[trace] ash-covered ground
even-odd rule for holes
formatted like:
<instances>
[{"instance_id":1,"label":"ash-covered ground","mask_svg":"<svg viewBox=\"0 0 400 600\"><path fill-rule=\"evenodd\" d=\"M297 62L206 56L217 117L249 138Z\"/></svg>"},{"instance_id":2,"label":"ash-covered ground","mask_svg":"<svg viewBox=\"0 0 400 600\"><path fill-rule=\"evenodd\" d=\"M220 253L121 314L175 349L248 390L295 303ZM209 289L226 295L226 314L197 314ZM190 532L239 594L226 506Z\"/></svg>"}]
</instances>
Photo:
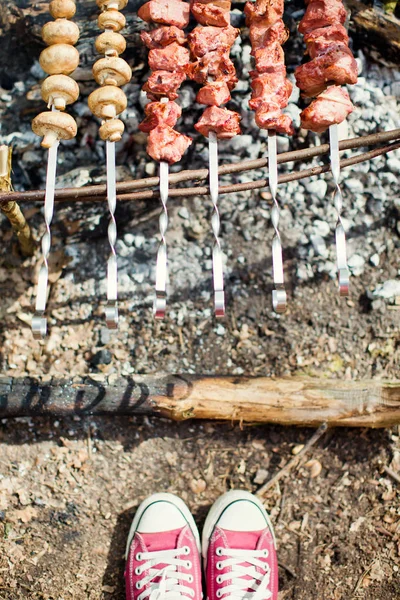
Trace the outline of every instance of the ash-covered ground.
<instances>
[{"instance_id":1,"label":"ash-covered ground","mask_svg":"<svg viewBox=\"0 0 400 600\"><path fill-rule=\"evenodd\" d=\"M400 377L400 206L399 199L400 151L343 170L344 213L351 278L351 298L339 299L335 267L333 185L330 174L279 187L284 264L289 303L286 315L276 316L271 307L272 284L270 202L268 194L253 192L220 196L221 240L226 259L227 318L216 322L212 316L211 202L208 196L169 201L170 222L167 236L170 276L167 319L160 324L153 321L152 308L160 206L158 202L119 203L117 210L121 329L110 335L104 324L108 215L106 202L57 204L53 222L49 305L49 337L43 342L33 342L30 327L41 255L38 247L33 259L22 259L6 218L1 217L0 280L0 366L2 375L42 378L160 372L271 375L301 374L344 379ZM203 423L178 425L155 420L78 418L74 420L4 421L0 428L0 599L123 599L122 577L124 541L135 506L149 493L162 490L179 493L190 505L201 523L213 499L234 485L253 491L291 459L291 451L310 437L310 430L270 427L247 428ZM281 600L373 599L399 599L400 513L398 486L382 469L386 465L400 471L398 431L343 430L329 433L307 458L320 464L306 462L266 496L266 505L272 512L280 550ZM0 79L0 141L13 146L13 185L16 190L44 188L47 156L30 127L31 119L45 107L40 98L40 26L48 19L46 2L0 1L0 24L2 36ZM78 46L83 61L76 75L82 91L80 101L70 108L79 125L78 138L60 146L57 187L105 183L104 145L97 137L99 123L89 112L86 99L95 86L91 76L96 19L96 3L81 0L77 15L83 33ZM373 62L366 58L365 48L354 46L360 72L359 83L348 90L357 108L341 131L342 138L399 128L400 72L382 58ZM133 68L133 81L126 89L129 105L123 116L127 130L118 148L119 181L156 174L156 166L145 153L146 137L137 131L146 99L139 89L147 77L146 54L139 44L134 2L128 4L128 50L125 56ZM247 102L249 95L250 48L240 3L235 5L232 22L243 30L232 51L240 79L229 107L241 112L243 135L219 145L221 164L266 155L266 134L257 128ZM194 104L195 87L185 82L179 99L184 112L178 128L195 139L177 170L207 166L207 143L192 129L203 108ZM285 48L290 77L302 58L303 48L295 28L303 10L301 1L287 2L285 19L292 36ZM279 152L323 143L327 139L297 130L293 139L279 138ZM40 204L22 204L38 241L45 230ZM242 182L265 177L264 170L220 178L222 183ZM294 91L288 108L297 126L302 101ZM279 166L282 173L321 164L325 159Z\"/></svg>"}]
</instances>

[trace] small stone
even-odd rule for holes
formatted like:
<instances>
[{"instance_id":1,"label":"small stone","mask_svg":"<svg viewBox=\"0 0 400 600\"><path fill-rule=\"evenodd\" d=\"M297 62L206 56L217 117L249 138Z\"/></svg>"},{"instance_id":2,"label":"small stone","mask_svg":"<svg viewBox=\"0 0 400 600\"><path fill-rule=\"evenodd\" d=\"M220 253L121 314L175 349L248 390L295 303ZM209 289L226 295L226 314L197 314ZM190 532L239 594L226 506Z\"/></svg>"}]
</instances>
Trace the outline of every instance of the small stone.
<instances>
[{"instance_id":1,"label":"small stone","mask_svg":"<svg viewBox=\"0 0 400 600\"><path fill-rule=\"evenodd\" d=\"M178 214L182 219L189 220L190 216L187 207L184 206L179 209Z\"/></svg>"},{"instance_id":2,"label":"small stone","mask_svg":"<svg viewBox=\"0 0 400 600\"><path fill-rule=\"evenodd\" d=\"M102 345L106 345L109 343L111 336L110 331L108 328L104 327L102 327L100 331L100 344Z\"/></svg>"},{"instance_id":3,"label":"small stone","mask_svg":"<svg viewBox=\"0 0 400 600\"><path fill-rule=\"evenodd\" d=\"M91 358L91 365L96 366L103 365L107 365L111 363L112 361L112 354L109 350L105 349L103 349L99 351Z\"/></svg>"},{"instance_id":4,"label":"small stone","mask_svg":"<svg viewBox=\"0 0 400 600\"><path fill-rule=\"evenodd\" d=\"M388 280L381 285L376 288L373 293L373 296L377 296L381 298L388 299L393 299L398 296L400 296L400 279L398 280Z\"/></svg>"},{"instance_id":5,"label":"small stone","mask_svg":"<svg viewBox=\"0 0 400 600\"><path fill-rule=\"evenodd\" d=\"M296 444L292 449L292 454L295 455L299 454L304 447L304 444Z\"/></svg>"},{"instance_id":6,"label":"small stone","mask_svg":"<svg viewBox=\"0 0 400 600\"><path fill-rule=\"evenodd\" d=\"M135 237L133 234L129 233L128 233L124 235L123 238L125 245L130 246L134 245Z\"/></svg>"},{"instance_id":7,"label":"small stone","mask_svg":"<svg viewBox=\"0 0 400 600\"><path fill-rule=\"evenodd\" d=\"M321 463L317 460L316 459L312 459L305 464L306 467L310 469L310 474L311 478L315 478L320 475L321 471L322 471L322 467Z\"/></svg>"},{"instance_id":8,"label":"small stone","mask_svg":"<svg viewBox=\"0 0 400 600\"><path fill-rule=\"evenodd\" d=\"M154 162L150 162L145 164L145 170L146 174L150 176L154 176L156 168L156 166Z\"/></svg>"},{"instance_id":9,"label":"small stone","mask_svg":"<svg viewBox=\"0 0 400 600\"><path fill-rule=\"evenodd\" d=\"M316 234L320 236L325 237L329 235L331 230L330 225L326 222L318 219L313 222L312 226L315 233Z\"/></svg>"},{"instance_id":10,"label":"small stone","mask_svg":"<svg viewBox=\"0 0 400 600\"><path fill-rule=\"evenodd\" d=\"M261 485L267 480L269 473L269 472L265 469L259 468L261 469L258 469L254 478L253 483L257 485Z\"/></svg>"},{"instance_id":11,"label":"small stone","mask_svg":"<svg viewBox=\"0 0 400 600\"><path fill-rule=\"evenodd\" d=\"M322 179L319 179L315 181L309 181L304 184L307 192L319 200L323 200L326 196L327 190L327 185L326 181Z\"/></svg>"},{"instance_id":12,"label":"small stone","mask_svg":"<svg viewBox=\"0 0 400 600\"><path fill-rule=\"evenodd\" d=\"M353 254L349 259L348 261L348 265L351 271L354 276L358 276L362 274L364 270L365 261L363 257L357 254Z\"/></svg>"},{"instance_id":13,"label":"small stone","mask_svg":"<svg viewBox=\"0 0 400 600\"><path fill-rule=\"evenodd\" d=\"M379 266L380 262L380 257L378 253L374 253L369 259L371 264L376 267Z\"/></svg>"},{"instance_id":14,"label":"small stone","mask_svg":"<svg viewBox=\"0 0 400 600\"><path fill-rule=\"evenodd\" d=\"M400 159L399 159L392 157L387 159L387 166L389 170L393 173L400 174Z\"/></svg>"},{"instance_id":15,"label":"small stone","mask_svg":"<svg viewBox=\"0 0 400 600\"><path fill-rule=\"evenodd\" d=\"M194 494L200 494L204 492L206 488L206 482L202 479L193 479L190 483L190 487Z\"/></svg>"},{"instance_id":16,"label":"small stone","mask_svg":"<svg viewBox=\"0 0 400 600\"><path fill-rule=\"evenodd\" d=\"M224 326L220 324L214 330L217 335L222 336L226 334L226 330Z\"/></svg>"},{"instance_id":17,"label":"small stone","mask_svg":"<svg viewBox=\"0 0 400 600\"><path fill-rule=\"evenodd\" d=\"M326 246L325 240L323 239L321 235L312 234L310 237L311 242L313 246L315 253L320 256L324 258L328 257L328 250Z\"/></svg>"},{"instance_id":18,"label":"small stone","mask_svg":"<svg viewBox=\"0 0 400 600\"><path fill-rule=\"evenodd\" d=\"M348 190L349 189L352 193L362 193L364 189L364 185L363 184L359 179L354 178L344 179L344 184Z\"/></svg>"}]
</instances>

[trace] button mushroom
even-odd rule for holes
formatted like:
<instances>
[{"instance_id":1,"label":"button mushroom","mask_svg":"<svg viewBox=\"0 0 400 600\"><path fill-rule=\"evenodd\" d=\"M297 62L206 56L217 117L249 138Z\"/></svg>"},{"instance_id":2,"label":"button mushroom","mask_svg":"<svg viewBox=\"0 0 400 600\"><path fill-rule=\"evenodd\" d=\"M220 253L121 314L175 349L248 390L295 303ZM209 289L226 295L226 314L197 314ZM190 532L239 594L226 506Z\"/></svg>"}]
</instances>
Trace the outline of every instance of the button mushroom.
<instances>
[{"instance_id":1,"label":"button mushroom","mask_svg":"<svg viewBox=\"0 0 400 600\"><path fill-rule=\"evenodd\" d=\"M67 114L68 113L52 112L45 112L41 113L35 117L32 123L32 129L34 133L43 138L41 145L46 148L50 148L56 141L62 139L66 140L74 138L77 133L77 126L73 117Z\"/></svg>"},{"instance_id":2,"label":"button mushroom","mask_svg":"<svg viewBox=\"0 0 400 600\"><path fill-rule=\"evenodd\" d=\"M132 70L124 59L117 57L105 57L107 58L99 59L93 66L93 74L96 82L102 85L106 85L121 86L126 84L132 79Z\"/></svg>"},{"instance_id":3,"label":"button mushroom","mask_svg":"<svg viewBox=\"0 0 400 600\"><path fill-rule=\"evenodd\" d=\"M95 42L95 46L98 53L103 54L107 56L117 56L125 51L126 47L126 41L124 37L120 34L116 32L112 31L106 31L98 36Z\"/></svg>"},{"instance_id":4,"label":"button mushroom","mask_svg":"<svg viewBox=\"0 0 400 600\"><path fill-rule=\"evenodd\" d=\"M78 99L80 91L77 82L67 75L52 75L43 81L41 91L43 100L47 103L49 108L53 105L58 110L65 110L66 105L74 102Z\"/></svg>"},{"instance_id":5,"label":"button mushroom","mask_svg":"<svg viewBox=\"0 0 400 600\"><path fill-rule=\"evenodd\" d=\"M64 74L68 75L76 69L79 63L79 53L76 48L68 44L61 43L59 44L55 44L43 50L40 55L39 61L43 70L50 75L59 74Z\"/></svg>"},{"instance_id":6,"label":"button mushroom","mask_svg":"<svg viewBox=\"0 0 400 600\"><path fill-rule=\"evenodd\" d=\"M116 10L106 10L100 14L98 18L98 24L99 28L105 30L110 29L113 31L118 32L124 28L126 24L126 19L123 14Z\"/></svg>"},{"instance_id":7,"label":"button mushroom","mask_svg":"<svg viewBox=\"0 0 400 600\"><path fill-rule=\"evenodd\" d=\"M128 1L129 0L96 0L97 2L98 7L102 10L107 10L105 9L119 11L123 9L127 5Z\"/></svg>"},{"instance_id":8,"label":"button mushroom","mask_svg":"<svg viewBox=\"0 0 400 600\"><path fill-rule=\"evenodd\" d=\"M49 10L52 17L56 19L59 18L63 18L70 19L75 15L76 11L76 6L74 0L52 0L49 6Z\"/></svg>"},{"instance_id":9,"label":"button mushroom","mask_svg":"<svg viewBox=\"0 0 400 600\"><path fill-rule=\"evenodd\" d=\"M127 98L123 91L116 87L107 85L92 92L89 97L88 100L89 107L93 114L103 119L114 118L126 109L127 105Z\"/></svg>"},{"instance_id":10,"label":"button mushroom","mask_svg":"<svg viewBox=\"0 0 400 600\"><path fill-rule=\"evenodd\" d=\"M113 142L117 142L121 140L124 129L124 123L119 119L109 119L111 120L104 121L99 129L99 133L102 140L107 141Z\"/></svg>"},{"instance_id":11,"label":"button mushroom","mask_svg":"<svg viewBox=\"0 0 400 600\"><path fill-rule=\"evenodd\" d=\"M54 20L45 24L42 29L42 38L47 45L59 44L60 43L75 45L79 38L79 27L73 22L63 18Z\"/></svg>"}]
</instances>

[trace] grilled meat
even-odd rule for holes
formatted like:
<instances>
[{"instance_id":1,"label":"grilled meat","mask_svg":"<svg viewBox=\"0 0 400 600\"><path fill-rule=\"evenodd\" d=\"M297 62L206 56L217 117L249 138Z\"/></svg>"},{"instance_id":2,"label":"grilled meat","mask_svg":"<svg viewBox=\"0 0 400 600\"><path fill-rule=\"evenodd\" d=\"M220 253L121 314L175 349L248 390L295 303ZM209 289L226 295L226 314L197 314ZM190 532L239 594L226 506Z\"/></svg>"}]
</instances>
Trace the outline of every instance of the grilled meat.
<instances>
[{"instance_id":1,"label":"grilled meat","mask_svg":"<svg viewBox=\"0 0 400 600\"><path fill-rule=\"evenodd\" d=\"M337 86L330 86L314 100L311 103L307 108L302 111L301 115L301 124L304 129L309 129L317 133L322 133L331 125L336 123L338 124L345 120L354 109L347 90Z\"/></svg>"},{"instance_id":2,"label":"grilled meat","mask_svg":"<svg viewBox=\"0 0 400 600\"><path fill-rule=\"evenodd\" d=\"M296 69L295 74L297 85L303 92L304 96L312 97L317 95L326 88L329 83L334 83L339 85L348 84L353 84L357 82L357 64L349 48L342 43L333 42L321 55L317 56L311 61L302 65Z\"/></svg>"},{"instance_id":3,"label":"grilled meat","mask_svg":"<svg viewBox=\"0 0 400 600\"><path fill-rule=\"evenodd\" d=\"M147 152L155 161L164 161L172 164L180 161L183 155L192 142L191 138L176 131L170 126L163 124L151 130L148 137Z\"/></svg>"},{"instance_id":4,"label":"grilled meat","mask_svg":"<svg viewBox=\"0 0 400 600\"><path fill-rule=\"evenodd\" d=\"M156 71L151 74L142 89L146 92L149 99L153 100L157 100L161 97L165 96L170 100L174 100L178 97L177 90L186 78L186 74L180 72L161 71Z\"/></svg>"},{"instance_id":5,"label":"grilled meat","mask_svg":"<svg viewBox=\"0 0 400 600\"><path fill-rule=\"evenodd\" d=\"M347 12L341 0L308 0L307 4L308 4L305 15L301 21L298 29L300 33L306 34L314 30L319 28L337 24L343 25L347 17Z\"/></svg>"},{"instance_id":6,"label":"grilled meat","mask_svg":"<svg viewBox=\"0 0 400 600\"><path fill-rule=\"evenodd\" d=\"M150 31L142 31L140 35L141 39L148 49L152 49L163 48L173 43L177 43L183 46L186 42L186 37L184 32L176 26L162 26Z\"/></svg>"},{"instance_id":7,"label":"grilled meat","mask_svg":"<svg viewBox=\"0 0 400 600\"><path fill-rule=\"evenodd\" d=\"M222 47L221 49L210 52L198 60L189 64L186 69L186 73L189 78L199 83L206 83L210 80L223 81L228 85L229 89L233 89L237 82L236 71L233 63L229 57L229 55Z\"/></svg>"},{"instance_id":8,"label":"grilled meat","mask_svg":"<svg viewBox=\"0 0 400 600\"><path fill-rule=\"evenodd\" d=\"M239 123L241 118L239 114L224 108L213 106L206 108L200 119L195 125L195 129L201 133L206 137L208 137L210 131L214 131L216 134L218 139L229 139L240 133L240 127Z\"/></svg>"},{"instance_id":9,"label":"grilled meat","mask_svg":"<svg viewBox=\"0 0 400 600\"><path fill-rule=\"evenodd\" d=\"M150 1L141 6L138 11L138 15L143 21L172 25L183 29L188 25L190 12L189 5L185 2L181 0L150 0Z\"/></svg>"},{"instance_id":10,"label":"grilled meat","mask_svg":"<svg viewBox=\"0 0 400 600\"><path fill-rule=\"evenodd\" d=\"M161 71L180 72L184 72L187 65L189 64L190 58L189 50L175 42L174 42L163 48L150 50L148 58L150 69L154 71L163 70Z\"/></svg>"},{"instance_id":11,"label":"grilled meat","mask_svg":"<svg viewBox=\"0 0 400 600\"><path fill-rule=\"evenodd\" d=\"M147 133L159 126L166 125L170 127L174 127L182 112L181 107L173 101L169 101L167 102L151 102L146 105L144 110L146 117L139 125L140 130Z\"/></svg>"},{"instance_id":12,"label":"grilled meat","mask_svg":"<svg viewBox=\"0 0 400 600\"><path fill-rule=\"evenodd\" d=\"M199 90L196 97L196 101L201 104L212 106L220 106L227 103L231 99L230 92L229 88L226 82L222 81L212 81L214 82L209 82Z\"/></svg>"},{"instance_id":13,"label":"grilled meat","mask_svg":"<svg viewBox=\"0 0 400 600\"><path fill-rule=\"evenodd\" d=\"M225 27L206 26L208 27L197 26L188 36L188 42L190 50L194 57L201 58L209 53L222 48L226 52L228 52L239 34L239 30L229 25Z\"/></svg>"},{"instance_id":14,"label":"grilled meat","mask_svg":"<svg viewBox=\"0 0 400 600\"><path fill-rule=\"evenodd\" d=\"M201 2L197 1L192 3L191 8L192 13L200 24L208 26L226 27L230 25L230 10L231 4L230 0L214 0L211 2Z\"/></svg>"}]
</instances>

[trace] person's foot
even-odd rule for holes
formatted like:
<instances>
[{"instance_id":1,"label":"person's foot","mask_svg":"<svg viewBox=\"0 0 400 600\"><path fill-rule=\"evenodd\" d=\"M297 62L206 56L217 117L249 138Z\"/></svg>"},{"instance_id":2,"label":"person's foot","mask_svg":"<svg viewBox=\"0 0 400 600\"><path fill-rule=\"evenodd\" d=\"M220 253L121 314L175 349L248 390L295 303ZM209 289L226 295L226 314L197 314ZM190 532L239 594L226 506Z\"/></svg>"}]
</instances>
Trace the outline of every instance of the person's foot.
<instances>
[{"instance_id":1,"label":"person's foot","mask_svg":"<svg viewBox=\"0 0 400 600\"><path fill-rule=\"evenodd\" d=\"M172 494L162 493L149 496L139 507L134 518L127 541L125 578L126 582L126 600L201 600L202 596L201 588L202 584L199 534L193 518L188 508L182 500Z\"/></svg>"},{"instance_id":2,"label":"person's foot","mask_svg":"<svg viewBox=\"0 0 400 600\"><path fill-rule=\"evenodd\" d=\"M271 522L261 502L254 496L247 492L233 490L221 496L212 507L207 517L203 530L202 549L207 586L207 600L223 600L228 598L238 600L278 600L278 570L275 539Z\"/></svg>"}]
</instances>

